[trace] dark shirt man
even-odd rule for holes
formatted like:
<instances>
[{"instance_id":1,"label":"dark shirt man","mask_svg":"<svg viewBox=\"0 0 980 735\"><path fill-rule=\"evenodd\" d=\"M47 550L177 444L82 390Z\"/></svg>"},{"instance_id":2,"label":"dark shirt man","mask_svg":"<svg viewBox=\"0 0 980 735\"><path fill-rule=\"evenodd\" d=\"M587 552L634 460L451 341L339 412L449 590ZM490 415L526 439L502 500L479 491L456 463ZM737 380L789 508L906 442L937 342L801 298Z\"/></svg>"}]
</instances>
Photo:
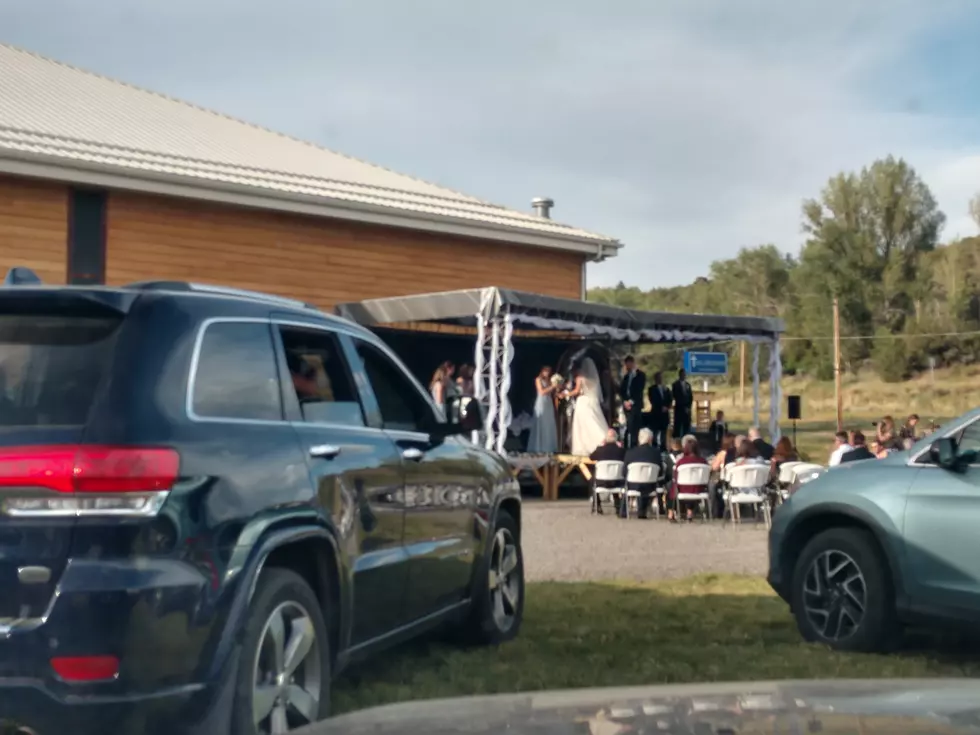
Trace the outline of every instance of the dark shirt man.
<instances>
[{"instance_id":1,"label":"dark shirt man","mask_svg":"<svg viewBox=\"0 0 980 735\"><path fill-rule=\"evenodd\" d=\"M629 465L636 463L648 463L656 465L659 469L661 478L665 477L665 470L663 455L658 447L653 444L653 432L647 428L643 428L639 433L637 446L631 448L626 451L624 461L627 468L627 477ZM640 490L641 494L638 505L638 516L642 518L646 517L651 495L655 488L655 486L635 488Z\"/></svg>"},{"instance_id":2,"label":"dark shirt man","mask_svg":"<svg viewBox=\"0 0 980 735\"><path fill-rule=\"evenodd\" d=\"M667 431L669 424L669 414L673 401L673 396L671 390L663 384L663 375L660 371L654 374L654 384L648 390L648 397L651 407L651 411L649 415L649 428L654 432L654 441L662 450L666 448Z\"/></svg>"},{"instance_id":3,"label":"dark shirt man","mask_svg":"<svg viewBox=\"0 0 980 735\"><path fill-rule=\"evenodd\" d=\"M637 435L642 425L642 412L646 381L645 373L636 367L635 360L631 354L624 361L625 372L620 385L620 394L626 419L626 447L634 447L637 442Z\"/></svg>"},{"instance_id":4,"label":"dark shirt man","mask_svg":"<svg viewBox=\"0 0 980 735\"><path fill-rule=\"evenodd\" d=\"M716 451L720 450L724 436L728 433L727 423L725 419L724 411L717 411L715 420L710 423L709 431L710 440L713 448Z\"/></svg>"},{"instance_id":5,"label":"dark shirt man","mask_svg":"<svg viewBox=\"0 0 980 735\"><path fill-rule=\"evenodd\" d=\"M748 438L754 445L759 456L768 462L772 459L775 450L773 446L764 440L758 427L752 427L749 431Z\"/></svg>"},{"instance_id":6,"label":"dark shirt man","mask_svg":"<svg viewBox=\"0 0 980 735\"><path fill-rule=\"evenodd\" d=\"M862 432L855 431L852 437L851 442L854 448L850 451L843 454L840 459L840 464L850 462L876 458L875 455L866 447L866 439Z\"/></svg>"},{"instance_id":7,"label":"dark shirt man","mask_svg":"<svg viewBox=\"0 0 980 735\"><path fill-rule=\"evenodd\" d=\"M690 433L693 402L693 392L690 384L686 379L686 373L683 368L678 371L678 379L672 384L672 389L674 408L674 438L681 438Z\"/></svg>"},{"instance_id":8,"label":"dark shirt man","mask_svg":"<svg viewBox=\"0 0 980 735\"><path fill-rule=\"evenodd\" d=\"M591 453L590 458L593 462L608 461L624 461L625 451L621 444L618 441L618 436L615 429L610 428L607 433L605 441L601 444ZM597 493L594 495L596 511L600 514L603 514L601 502ZM620 504L617 502L617 510Z\"/></svg>"}]
</instances>

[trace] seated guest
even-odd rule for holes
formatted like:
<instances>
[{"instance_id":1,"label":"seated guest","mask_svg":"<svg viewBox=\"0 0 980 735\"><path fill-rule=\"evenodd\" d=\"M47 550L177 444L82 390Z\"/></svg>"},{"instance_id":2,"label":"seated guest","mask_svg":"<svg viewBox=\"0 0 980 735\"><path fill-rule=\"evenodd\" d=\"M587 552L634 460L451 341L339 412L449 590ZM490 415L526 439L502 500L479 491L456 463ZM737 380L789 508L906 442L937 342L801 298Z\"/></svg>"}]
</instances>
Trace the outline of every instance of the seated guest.
<instances>
[{"instance_id":1,"label":"seated guest","mask_svg":"<svg viewBox=\"0 0 980 735\"><path fill-rule=\"evenodd\" d=\"M842 456L853 449L850 443L850 438L847 432L840 431L835 434L834 445L829 461L829 466L837 466L841 461Z\"/></svg>"},{"instance_id":2,"label":"seated guest","mask_svg":"<svg viewBox=\"0 0 980 735\"><path fill-rule=\"evenodd\" d=\"M735 456L735 438L731 433L726 433L722 439L719 450L714 456L711 462L712 471L719 472L723 469L725 465L734 460Z\"/></svg>"},{"instance_id":3,"label":"seated guest","mask_svg":"<svg viewBox=\"0 0 980 735\"><path fill-rule=\"evenodd\" d=\"M723 410L718 410L715 418L711 423L708 431L711 443L711 447L716 451L721 447L724 437L728 432L727 422L725 420L725 416Z\"/></svg>"},{"instance_id":4,"label":"seated guest","mask_svg":"<svg viewBox=\"0 0 980 735\"><path fill-rule=\"evenodd\" d=\"M662 477L664 473L664 465L663 456L659 448L653 444L654 434L649 428L641 428L637 436L638 444L626 451L624 461L626 465L628 474L629 465L637 463L649 463L657 466ZM638 515L642 518L646 517L649 506L651 490L655 490L655 486L644 488L637 488L641 493L638 508Z\"/></svg>"},{"instance_id":5,"label":"seated guest","mask_svg":"<svg viewBox=\"0 0 980 735\"><path fill-rule=\"evenodd\" d=\"M750 428L748 438L755 446L757 455L768 462L772 459L774 451L774 447L763 439L760 429L754 426Z\"/></svg>"},{"instance_id":6,"label":"seated guest","mask_svg":"<svg viewBox=\"0 0 980 735\"><path fill-rule=\"evenodd\" d=\"M771 465L774 475L778 478L779 469L783 463L793 461L799 461L799 456L791 441L788 436L783 436L778 441L775 447L771 461Z\"/></svg>"},{"instance_id":7,"label":"seated guest","mask_svg":"<svg viewBox=\"0 0 980 735\"><path fill-rule=\"evenodd\" d=\"M900 438L903 440L909 440L912 444L918 439L917 430L917 426L920 420L917 414L914 413L909 415L904 426L900 429Z\"/></svg>"},{"instance_id":8,"label":"seated guest","mask_svg":"<svg viewBox=\"0 0 980 735\"><path fill-rule=\"evenodd\" d=\"M682 442L680 438L673 438L670 443L670 450L669 454L674 464L682 456L683 452Z\"/></svg>"},{"instance_id":9,"label":"seated guest","mask_svg":"<svg viewBox=\"0 0 980 735\"><path fill-rule=\"evenodd\" d=\"M590 459L595 462L606 461L624 461L625 451L622 445L619 441L619 437L616 429L611 428L607 430L604 442L597 447L590 455ZM603 513L600 500L596 494L596 509L599 514ZM619 504L617 499L617 508L618 510Z\"/></svg>"},{"instance_id":10,"label":"seated guest","mask_svg":"<svg viewBox=\"0 0 980 735\"><path fill-rule=\"evenodd\" d=\"M725 464L735 463L739 447L749 439L744 435L736 435L733 441L731 448L726 451L725 460Z\"/></svg>"},{"instance_id":11,"label":"seated guest","mask_svg":"<svg viewBox=\"0 0 980 735\"><path fill-rule=\"evenodd\" d=\"M704 487L679 485L677 481L678 468L690 464L707 464L706 460L700 455L697 439L692 435L686 435L682 441L682 456L674 463L673 474L673 480L669 497L671 503L668 509L668 519L677 522L674 512L673 502L678 493L699 493L703 491ZM693 508L689 505L686 509L686 517L689 521L693 520Z\"/></svg>"},{"instance_id":12,"label":"seated guest","mask_svg":"<svg viewBox=\"0 0 980 735\"><path fill-rule=\"evenodd\" d=\"M759 453L754 442L748 438L739 445L736 456L735 464L739 466L747 464L765 464L766 460L758 455Z\"/></svg>"},{"instance_id":13,"label":"seated guest","mask_svg":"<svg viewBox=\"0 0 980 735\"><path fill-rule=\"evenodd\" d=\"M854 431L851 439L852 449L842 454L840 460L840 464L849 462L875 458L876 455L866 446L866 439L863 433L859 431Z\"/></svg>"}]
</instances>

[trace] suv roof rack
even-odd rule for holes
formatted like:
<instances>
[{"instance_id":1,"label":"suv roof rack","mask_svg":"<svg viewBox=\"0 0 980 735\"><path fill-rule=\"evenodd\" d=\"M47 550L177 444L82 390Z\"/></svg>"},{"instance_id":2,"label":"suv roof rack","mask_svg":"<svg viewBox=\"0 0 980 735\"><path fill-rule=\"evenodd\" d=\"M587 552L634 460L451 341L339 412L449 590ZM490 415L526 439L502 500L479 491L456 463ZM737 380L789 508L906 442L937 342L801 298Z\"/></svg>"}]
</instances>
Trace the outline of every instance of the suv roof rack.
<instances>
[{"instance_id":1,"label":"suv roof rack","mask_svg":"<svg viewBox=\"0 0 980 735\"><path fill-rule=\"evenodd\" d=\"M124 288L140 290L169 291L176 292L194 292L242 298L296 308L307 309L322 312L320 308L315 305L302 301L255 291L182 281L146 281L129 284Z\"/></svg>"},{"instance_id":2,"label":"suv roof rack","mask_svg":"<svg viewBox=\"0 0 980 735\"><path fill-rule=\"evenodd\" d=\"M3 282L3 286L26 285L44 285L39 276L31 269L26 267L16 266L8 270Z\"/></svg>"}]
</instances>

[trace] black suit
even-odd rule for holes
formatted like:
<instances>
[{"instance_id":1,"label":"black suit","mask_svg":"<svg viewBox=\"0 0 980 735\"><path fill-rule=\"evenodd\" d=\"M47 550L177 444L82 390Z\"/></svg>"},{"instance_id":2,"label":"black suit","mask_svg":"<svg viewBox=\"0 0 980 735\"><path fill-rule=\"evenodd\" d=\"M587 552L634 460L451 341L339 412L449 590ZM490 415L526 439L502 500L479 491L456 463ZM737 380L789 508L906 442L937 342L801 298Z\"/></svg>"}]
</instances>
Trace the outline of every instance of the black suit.
<instances>
[{"instance_id":1,"label":"black suit","mask_svg":"<svg viewBox=\"0 0 980 735\"><path fill-rule=\"evenodd\" d=\"M648 426L654 433L654 440L661 449L666 448L666 439L669 422L669 413L673 400L672 392L668 387L661 384L651 386L648 390L648 396L651 407Z\"/></svg>"},{"instance_id":2,"label":"black suit","mask_svg":"<svg viewBox=\"0 0 980 735\"><path fill-rule=\"evenodd\" d=\"M850 451L845 453L841 456L840 463L857 461L875 458L875 455L865 446L861 446L855 448Z\"/></svg>"},{"instance_id":3,"label":"black suit","mask_svg":"<svg viewBox=\"0 0 980 735\"><path fill-rule=\"evenodd\" d=\"M752 441L759 456L767 461L772 459L774 452L774 447L770 444L761 438L759 438Z\"/></svg>"},{"instance_id":4,"label":"black suit","mask_svg":"<svg viewBox=\"0 0 980 735\"><path fill-rule=\"evenodd\" d=\"M595 462L606 461L624 461L625 449L617 443L612 443L604 443L598 446L589 457ZM595 509L598 513L602 514L602 507L598 495L594 494ZM619 507L619 503L617 503L617 511ZM596 481L594 480L594 486Z\"/></svg>"},{"instance_id":5,"label":"black suit","mask_svg":"<svg viewBox=\"0 0 980 735\"><path fill-rule=\"evenodd\" d=\"M637 370L624 376L620 385L620 396L624 402L631 401L633 406L628 410L624 409L626 417L626 447L634 447L637 443L637 434L642 425L642 414L646 377L642 370Z\"/></svg>"},{"instance_id":6,"label":"black suit","mask_svg":"<svg viewBox=\"0 0 980 735\"><path fill-rule=\"evenodd\" d=\"M661 480L665 475L664 457L659 448L652 444L639 444L626 451L624 459L628 471L628 466L633 463L650 463L656 465L660 468L660 476ZM655 490L655 485L650 487L638 487L641 493L638 506L638 513L639 517L645 517L649 506L651 492Z\"/></svg>"},{"instance_id":7,"label":"black suit","mask_svg":"<svg viewBox=\"0 0 980 735\"><path fill-rule=\"evenodd\" d=\"M674 437L679 439L691 432L691 425L693 401L693 391L688 381L679 379L673 383L672 389L674 405Z\"/></svg>"}]
</instances>

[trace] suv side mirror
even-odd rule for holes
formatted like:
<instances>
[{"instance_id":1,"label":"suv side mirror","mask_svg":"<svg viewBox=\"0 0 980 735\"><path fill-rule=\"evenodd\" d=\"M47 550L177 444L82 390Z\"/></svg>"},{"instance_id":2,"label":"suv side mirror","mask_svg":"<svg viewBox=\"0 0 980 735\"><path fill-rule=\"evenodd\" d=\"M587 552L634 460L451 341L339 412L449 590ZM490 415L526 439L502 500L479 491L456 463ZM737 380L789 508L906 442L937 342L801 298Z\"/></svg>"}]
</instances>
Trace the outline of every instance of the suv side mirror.
<instances>
[{"instance_id":1,"label":"suv side mirror","mask_svg":"<svg viewBox=\"0 0 980 735\"><path fill-rule=\"evenodd\" d=\"M456 396L449 398L445 406L447 419L446 428L444 432L447 435L468 434L474 431L481 431L484 427L484 415L481 403L474 398L462 396Z\"/></svg>"},{"instance_id":2,"label":"suv side mirror","mask_svg":"<svg viewBox=\"0 0 980 735\"><path fill-rule=\"evenodd\" d=\"M958 468L958 457L956 440L951 437L944 437L935 440L930 447L930 457L937 465L945 469L954 470Z\"/></svg>"}]
</instances>

